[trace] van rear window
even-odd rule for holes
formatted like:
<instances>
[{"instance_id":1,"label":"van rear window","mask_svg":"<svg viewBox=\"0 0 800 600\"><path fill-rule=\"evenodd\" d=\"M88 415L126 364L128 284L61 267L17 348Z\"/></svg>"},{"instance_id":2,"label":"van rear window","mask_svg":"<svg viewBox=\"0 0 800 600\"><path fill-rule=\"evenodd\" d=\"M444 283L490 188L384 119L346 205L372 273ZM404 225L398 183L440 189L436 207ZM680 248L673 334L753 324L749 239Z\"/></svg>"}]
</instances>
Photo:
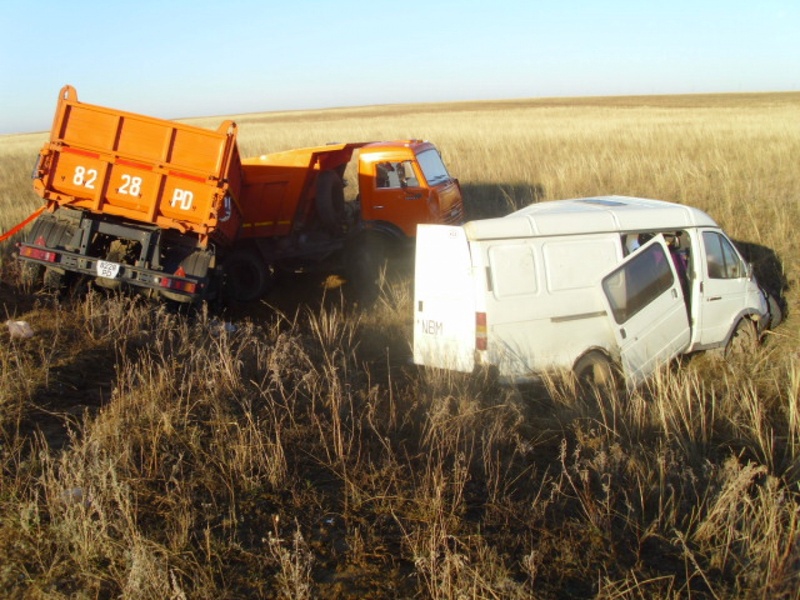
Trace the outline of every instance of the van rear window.
<instances>
[{"instance_id":1,"label":"van rear window","mask_svg":"<svg viewBox=\"0 0 800 600\"><path fill-rule=\"evenodd\" d=\"M621 324L628 320L663 293L673 287L674 277L669 265L669 258L660 244L653 244L603 279L602 286L607 297L617 324Z\"/></svg>"}]
</instances>

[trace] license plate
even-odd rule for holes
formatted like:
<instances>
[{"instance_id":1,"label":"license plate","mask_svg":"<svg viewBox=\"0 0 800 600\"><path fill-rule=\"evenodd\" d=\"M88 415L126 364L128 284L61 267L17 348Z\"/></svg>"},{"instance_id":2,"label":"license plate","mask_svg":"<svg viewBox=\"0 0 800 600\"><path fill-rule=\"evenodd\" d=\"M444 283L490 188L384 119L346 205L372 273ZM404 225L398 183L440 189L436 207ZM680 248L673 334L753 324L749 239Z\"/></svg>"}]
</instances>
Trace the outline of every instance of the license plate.
<instances>
[{"instance_id":1,"label":"license plate","mask_svg":"<svg viewBox=\"0 0 800 600\"><path fill-rule=\"evenodd\" d=\"M97 263L96 267L96 271L98 276L104 278L112 279L116 278L118 274L120 269L120 265L116 263L101 260Z\"/></svg>"}]
</instances>

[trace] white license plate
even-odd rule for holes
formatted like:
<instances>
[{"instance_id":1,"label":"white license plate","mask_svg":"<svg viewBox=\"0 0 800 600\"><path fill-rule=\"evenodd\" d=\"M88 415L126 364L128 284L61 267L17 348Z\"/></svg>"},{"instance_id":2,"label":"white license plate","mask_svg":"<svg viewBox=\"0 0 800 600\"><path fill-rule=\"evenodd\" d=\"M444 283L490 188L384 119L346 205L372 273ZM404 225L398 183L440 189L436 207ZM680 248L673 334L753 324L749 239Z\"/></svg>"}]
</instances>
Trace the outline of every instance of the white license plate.
<instances>
[{"instance_id":1,"label":"white license plate","mask_svg":"<svg viewBox=\"0 0 800 600\"><path fill-rule=\"evenodd\" d=\"M120 265L116 263L101 260L97 263L96 267L96 271L98 276L104 278L112 279L116 278L118 274L120 269Z\"/></svg>"}]
</instances>

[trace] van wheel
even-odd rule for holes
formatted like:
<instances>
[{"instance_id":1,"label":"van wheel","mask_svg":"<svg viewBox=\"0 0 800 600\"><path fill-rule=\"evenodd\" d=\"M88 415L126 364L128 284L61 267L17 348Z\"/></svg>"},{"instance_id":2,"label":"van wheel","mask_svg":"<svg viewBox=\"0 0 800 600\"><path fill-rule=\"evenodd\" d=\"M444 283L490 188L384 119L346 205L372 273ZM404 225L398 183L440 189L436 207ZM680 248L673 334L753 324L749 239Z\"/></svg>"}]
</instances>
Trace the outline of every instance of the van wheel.
<instances>
[{"instance_id":1,"label":"van wheel","mask_svg":"<svg viewBox=\"0 0 800 600\"><path fill-rule=\"evenodd\" d=\"M724 354L726 359L730 360L743 359L751 355L758 345L758 338L755 323L747 318L743 318L738 323L734 331L725 348Z\"/></svg>"},{"instance_id":2,"label":"van wheel","mask_svg":"<svg viewBox=\"0 0 800 600\"><path fill-rule=\"evenodd\" d=\"M770 317L769 328L771 330L777 327L783 320L783 311L780 303L776 297L770 293L766 294L768 304Z\"/></svg>"},{"instance_id":3,"label":"van wheel","mask_svg":"<svg viewBox=\"0 0 800 600\"><path fill-rule=\"evenodd\" d=\"M577 381L578 386L582 391L597 390L609 392L617 388L619 381L617 370L615 366L607 355L599 351L590 351L581 357L575 364L573 371Z\"/></svg>"}]
</instances>

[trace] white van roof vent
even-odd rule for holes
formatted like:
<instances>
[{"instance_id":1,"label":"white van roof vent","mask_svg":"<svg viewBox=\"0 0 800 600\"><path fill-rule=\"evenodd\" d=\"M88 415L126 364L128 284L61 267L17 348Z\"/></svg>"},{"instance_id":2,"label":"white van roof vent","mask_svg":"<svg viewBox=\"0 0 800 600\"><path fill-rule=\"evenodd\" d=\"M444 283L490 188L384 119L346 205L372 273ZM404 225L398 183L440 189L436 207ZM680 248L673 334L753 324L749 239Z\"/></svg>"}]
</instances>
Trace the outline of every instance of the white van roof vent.
<instances>
[{"instance_id":1,"label":"white van roof vent","mask_svg":"<svg viewBox=\"0 0 800 600\"><path fill-rule=\"evenodd\" d=\"M607 198L586 198L584 199L579 199L579 201L584 203L609 207L625 206L627 204L621 201Z\"/></svg>"}]
</instances>

